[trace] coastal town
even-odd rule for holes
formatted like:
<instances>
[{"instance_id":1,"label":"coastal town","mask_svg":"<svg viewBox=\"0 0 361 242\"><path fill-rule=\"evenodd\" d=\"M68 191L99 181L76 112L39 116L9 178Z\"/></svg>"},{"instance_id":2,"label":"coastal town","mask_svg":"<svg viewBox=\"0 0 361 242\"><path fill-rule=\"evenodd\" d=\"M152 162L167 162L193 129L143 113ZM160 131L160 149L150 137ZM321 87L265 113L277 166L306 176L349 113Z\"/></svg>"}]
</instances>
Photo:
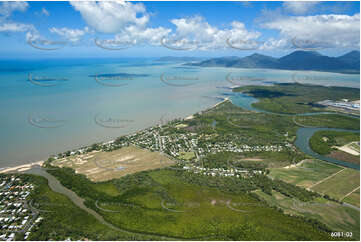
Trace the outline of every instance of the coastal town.
<instances>
[{"instance_id":1,"label":"coastal town","mask_svg":"<svg viewBox=\"0 0 361 242\"><path fill-rule=\"evenodd\" d=\"M22 240L27 240L35 226L40 224L44 217L39 216L39 212L30 206L29 196L34 189L34 185L28 182L26 182L21 178L14 175L2 175L0 178L0 228L0 239L5 241Z\"/></svg>"},{"instance_id":2,"label":"coastal town","mask_svg":"<svg viewBox=\"0 0 361 242\"><path fill-rule=\"evenodd\" d=\"M179 119L171 121L166 124L162 123L126 136L122 136L117 139L62 153L55 156L51 157L52 165L61 166L77 163L79 166L69 165L73 168L82 170L81 166L88 166L88 162L92 162L93 156L99 152L110 152L111 154L125 147L133 146L141 150L145 150L159 153L168 159L175 161L176 165L174 169L181 169L190 172L209 176L236 177L252 176L253 174L265 172L262 170L250 170L245 168L233 167L231 164L226 167L208 167L204 166L202 159L208 155L224 152L240 153L265 152L281 152L295 149L292 144L286 141L287 133L284 137L284 143L279 143L266 145L262 144L254 144L245 142L240 135L231 134L232 137L228 136L219 138L218 134L206 134L202 132L192 132L187 130L187 121L192 118L189 117L184 119ZM115 165L118 167L107 167L108 170L112 169L116 172L124 171L121 155L118 159L110 161L107 159L105 163ZM96 160L96 166L89 166L89 171L95 172L101 168L105 169L101 164L103 160ZM161 165L166 165L162 163L160 158Z\"/></svg>"}]
</instances>

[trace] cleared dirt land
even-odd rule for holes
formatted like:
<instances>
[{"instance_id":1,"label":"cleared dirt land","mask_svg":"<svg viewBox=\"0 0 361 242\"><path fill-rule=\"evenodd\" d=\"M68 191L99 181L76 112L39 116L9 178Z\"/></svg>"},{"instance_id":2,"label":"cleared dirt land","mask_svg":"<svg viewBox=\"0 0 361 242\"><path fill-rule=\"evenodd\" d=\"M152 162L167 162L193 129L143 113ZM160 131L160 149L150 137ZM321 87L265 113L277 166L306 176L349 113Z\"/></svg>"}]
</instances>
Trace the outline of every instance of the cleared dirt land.
<instances>
[{"instance_id":1,"label":"cleared dirt land","mask_svg":"<svg viewBox=\"0 0 361 242\"><path fill-rule=\"evenodd\" d=\"M78 173L86 175L91 181L105 181L142 171L160 168L173 165L173 161L158 152L153 152L141 149L134 146L128 146L115 151L109 152L97 152L89 153L84 155L70 156L66 158L53 161L51 165L62 167L69 167L74 169Z\"/></svg>"},{"instance_id":2,"label":"cleared dirt land","mask_svg":"<svg viewBox=\"0 0 361 242\"><path fill-rule=\"evenodd\" d=\"M349 162L357 164L361 163L360 162L360 156L356 156L345 152L341 150L334 150L336 151L332 151L329 155L326 156L343 161Z\"/></svg>"}]
</instances>

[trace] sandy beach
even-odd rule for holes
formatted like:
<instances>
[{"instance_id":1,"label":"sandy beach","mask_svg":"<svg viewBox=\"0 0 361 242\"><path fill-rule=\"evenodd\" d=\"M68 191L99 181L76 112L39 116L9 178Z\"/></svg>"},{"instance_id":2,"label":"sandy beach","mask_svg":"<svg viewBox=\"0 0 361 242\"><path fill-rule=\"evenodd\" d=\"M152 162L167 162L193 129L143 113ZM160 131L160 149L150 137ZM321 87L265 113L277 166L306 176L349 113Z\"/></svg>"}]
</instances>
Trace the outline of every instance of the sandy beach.
<instances>
[{"instance_id":1,"label":"sandy beach","mask_svg":"<svg viewBox=\"0 0 361 242\"><path fill-rule=\"evenodd\" d=\"M42 166L44 162L45 161L38 161L36 162L35 162L27 164L17 166L13 167L9 167L1 168L0 173L5 173L13 171L25 171L30 169L34 166L37 165Z\"/></svg>"}]
</instances>

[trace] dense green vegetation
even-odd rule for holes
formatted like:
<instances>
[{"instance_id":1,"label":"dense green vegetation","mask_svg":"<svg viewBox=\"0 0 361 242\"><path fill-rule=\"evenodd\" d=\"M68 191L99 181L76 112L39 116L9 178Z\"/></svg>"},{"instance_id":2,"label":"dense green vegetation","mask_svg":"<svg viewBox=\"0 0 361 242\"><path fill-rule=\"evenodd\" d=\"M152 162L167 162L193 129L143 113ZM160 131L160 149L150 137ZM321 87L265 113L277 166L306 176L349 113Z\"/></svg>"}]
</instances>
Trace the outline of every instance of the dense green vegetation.
<instances>
[{"instance_id":1,"label":"dense green vegetation","mask_svg":"<svg viewBox=\"0 0 361 242\"><path fill-rule=\"evenodd\" d=\"M324 155L328 154L333 150L332 146L342 146L349 143L353 141L358 141L360 140L360 136L356 133L345 132L326 130L328 131L321 131L315 132L315 133L311 138L309 142L311 149L316 152L322 155Z\"/></svg>"},{"instance_id":2,"label":"dense green vegetation","mask_svg":"<svg viewBox=\"0 0 361 242\"><path fill-rule=\"evenodd\" d=\"M263 113L249 112L239 107L235 106L230 102L226 102L200 115L195 115L195 119L190 120L186 122L190 127L188 130L202 132L209 135L214 134L219 135L214 139L230 140L231 137L226 137L232 134L238 134L243 140L249 144L277 144L286 140L285 134L288 133L289 136L295 135L297 128L290 117Z\"/></svg>"},{"instance_id":3,"label":"dense green vegetation","mask_svg":"<svg viewBox=\"0 0 361 242\"><path fill-rule=\"evenodd\" d=\"M319 114L321 115L302 116L298 116L294 117L295 122L296 122L301 125L306 126L315 127L336 128L350 129L355 130L359 130L360 128L360 119L358 118L344 115L334 114Z\"/></svg>"},{"instance_id":4,"label":"dense green vegetation","mask_svg":"<svg viewBox=\"0 0 361 242\"><path fill-rule=\"evenodd\" d=\"M109 228L108 226L102 224L92 216L72 203L66 196L52 191L49 187L46 179L38 176L21 174L21 178L35 185L35 189L31 194L29 198L32 207L33 207L39 211L39 216L44 218L32 231L28 239L29 240L41 240L45 241L54 240L65 240L69 238L72 240L83 240L87 239L92 240L144 240L150 238L137 235L131 235L119 232Z\"/></svg>"},{"instance_id":5,"label":"dense green vegetation","mask_svg":"<svg viewBox=\"0 0 361 242\"><path fill-rule=\"evenodd\" d=\"M255 107L268 111L278 113L296 114L298 113L315 112L324 111L324 107L320 106L316 102L328 99L335 100L339 100L345 98L352 100L356 100L360 99L360 90L355 88L337 87L330 87L314 85L310 85L295 83L283 83L281 84L276 84L272 86L245 86L234 89L235 92L242 92L253 96L259 99L259 102L252 104Z\"/></svg>"},{"instance_id":6,"label":"dense green vegetation","mask_svg":"<svg viewBox=\"0 0 361 242\"><path fill-rule=\"evenodd\" d=\"M86 199L86 205L100 213L106 220L118 227L139 232L149 233L188 239L217 240L300 240L326 240L330 239L324 226L315 221L307 221L302 218L286 216L276 209L267 206L248 191L260 188L267 192L269 188L278 190L287 196L305 201L313 200L316 194L280 181L273 181L262 174L249 178L240 178L242 179L203 176L183 171L164 169L138 173L107 182L99 183L92 183L84 177L66 169L48 171L58 178L62 184L73 190L79 195ZM118 191L112 197L109 191L114 189L114 185ZM228 201L232 201L233 210L228 207ZM96 188L99 184L106 192ZM238 211L248 210L247 214Z\"/></svg>"}]
</instances>

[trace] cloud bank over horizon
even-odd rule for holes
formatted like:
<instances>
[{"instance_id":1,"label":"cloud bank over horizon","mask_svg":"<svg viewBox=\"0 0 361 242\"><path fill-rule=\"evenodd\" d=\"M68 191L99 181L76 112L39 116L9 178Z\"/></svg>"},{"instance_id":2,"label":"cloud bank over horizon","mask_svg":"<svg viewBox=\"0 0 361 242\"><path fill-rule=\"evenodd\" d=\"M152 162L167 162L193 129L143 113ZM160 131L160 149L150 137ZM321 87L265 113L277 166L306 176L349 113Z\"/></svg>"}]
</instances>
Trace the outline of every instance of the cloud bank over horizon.
<instances>
[{"instance_id":1,"label":"cloud bank over horizon","mask_svg":"<svg viewBox=\"0 0 361 242\"><path fill-rule=\"evenodd\" d=\"M182 12L171 17L157 21L159 13L155 12L152 3L113 1L90 2L82 1L71 1L66 9L72 16L79 16L81 21L71 22L65 20L63 25L58 21L51 21L50 18L61 18L58 13L53 12L46 6L42 6L38 11L32 10L32 5L26 2L1 2L0 7L0 34L10 35L16 33L24 33L26 41L41 41L45 43L50 43L49 36L57 40L67 41L75 46L79 43L91 43L94 39L101 38L103 42L115 47L119 45L161 47L166 47L170 49L190 51L211 51L235 49L242 50L290 50L295 49L295 40L322 48L335 49L360 49L360 12L352 14L315 11L321 8L321 2L283 2L278 7L261 6L257 3L252 3L243 7L250 9L258 7L257 16L250 15L253 19L251 23L246 20L241 20L235 15L234 19L227 22L218 23L211 18L204 16L200 10L198 14ZM40 17L49 19L46 27L39 28L36 23L15 20L11 17L21 14L35 14ZM177 6L173 11L177 12Z\"/></svg>"}]
</instances>

